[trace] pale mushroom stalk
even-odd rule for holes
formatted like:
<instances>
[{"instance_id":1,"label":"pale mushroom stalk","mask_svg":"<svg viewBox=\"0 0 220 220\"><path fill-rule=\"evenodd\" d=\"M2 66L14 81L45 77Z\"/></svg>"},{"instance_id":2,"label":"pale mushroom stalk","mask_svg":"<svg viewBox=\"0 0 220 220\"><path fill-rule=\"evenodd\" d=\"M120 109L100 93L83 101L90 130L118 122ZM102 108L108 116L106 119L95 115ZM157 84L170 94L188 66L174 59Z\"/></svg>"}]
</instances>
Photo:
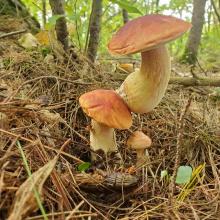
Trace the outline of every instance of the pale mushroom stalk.
<instances>
[{"instance_id":1,"label":"pale mushroom stalk","mask_svg":"<svg viewBox=\"0 0 220 220\"><path fill-rule=\"evenodd\" d=\"M179 37L191 27L191 24L180 19L170 16L155 14L139 17L128 22L116 32L108 44L108 48L111 53L115 55L128 55L138 53L140 52L142 58L140 71L139 69L129 75L117 91L117 92L127 104L130 110L135 113L147 113L154 109L158 105L165 93L170 76L171 68L170 56L165 46L165 44Z\"/></svg>"},{"instance_id":2,"label":"pale mushroom stalk","mask_svg":"<svg viewBox=\"0 0 220 220\"><path fill-rule=\"evenodd\" d=\"M91 122L90 135L90 146L93 151L101 150L107 155L108 152L117 152L118 150L116 141L114 128L119 129L128 129L132 124L131 112L126 104L123 100L115 91L111 90L107 90L99 89L83 94L79 99L80 104L83 110L88 116L92 118ZM92 154L92 160L95 160L96 158L95 154ZM117 153L117 158L121 159L120 153Z\"/></svg>"},{"instance_id":3,"label":"pale mushroom stalk","mask_svg":"<svg viewBox=\"0 0 220 220\"><path fill-rule=\"evenodd\" d=\"M169 52L166 47L163 45L159 47L148 51L146 51L141 53L142 58L140 71L139 69L127 76L127 77L123 83L117 91L117 92L123 99L127 104L132 112L141 113L145 113L150 111L157 106L163 97L167 87L169 81L171 69Z\"/></svg>"},{"instance_id":4,"label":"pale mushroom stalk","mask_svg":"<svg viewBox=\"0 0 220 220\"><path fill-rule=\"evenodd\" d=\"M150 138L142 132L140 131L134 131L130 136L127 141L127 146L131 148L132 149L136 150L137 159L136 166L140 168L141 166L142 176L143 186L147 186L145 185L147 182L147 168L149 168L145 166L148 161L149 163L149 156L148 151L146 155L147 148L148 148L151 146L152 142Z\"/></svg>"},{"instance_id":5,"label":"pale mushroom stalk","mask_svg":"<svg viewBox=\"0 0 220 220\"><path fill-rule=\"evenodd\" d=\"M117 151L118 150L115 136L115 132L113 128L111 128L101 123L99 123L92 119L91 121L90 138L90 145L92 150L95 151L102 149L106 155L109 152Z\"/></svg>"},{"instance_id":6,"label":"pale mushroom stalk","mask_svg":"<svg viewBox=\"0 0 220 220\"><path fill-rule=\"evenodd\" d=\"M139 167L143 165L148 161L149 161L149 157L147 156L149 156L148 152L145 151L147 151L145 148L144 150L140 150L136 151L137 157L137 165L136 163L137 167Z\"/></svg>"}]
</instances>

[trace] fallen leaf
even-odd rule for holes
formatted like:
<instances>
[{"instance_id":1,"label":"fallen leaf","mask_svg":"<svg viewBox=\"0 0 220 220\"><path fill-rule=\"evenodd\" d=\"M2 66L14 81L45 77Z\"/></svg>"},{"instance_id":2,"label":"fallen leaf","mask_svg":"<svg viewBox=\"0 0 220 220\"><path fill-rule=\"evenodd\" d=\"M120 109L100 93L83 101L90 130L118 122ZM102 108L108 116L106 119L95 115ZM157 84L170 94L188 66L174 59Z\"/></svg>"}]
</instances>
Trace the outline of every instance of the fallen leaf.
<instances>
[{"instance_id":1,"label":"fallen leaf","mask_svg":"<svg viewBox=\"0 0 220 220\"><path fill-rule=\"evenodd\" d=\"M16 196L14 204L10 215L8 219L8 220L12 220L16 219L17 220L21 220L25 217L30 213L37 210L39 208L35 196L34 189L37 190L42 202L43 198L42 195L42 191L43 185L53 169L56 163L57 159L56 156L55 158L46 164L38 170L32 174L32 176L27 179L19 188L16 193Z\"/></svg>"},{"instance_id":2,"label":"fallen leaf","mask_svg":"<svg viewBox=\"0 0 220 220\"><path fill-rule=\"evenodd\" d=\"M34 37L31 33L27 33L23 35L18 41L20 45L26 49L31 49L38 46L39 43L38 42L35 36Z\"/></svg>"},{"instance_id":3,"label":"fallen leaf","mask_svg":"<svg viewBox=\"0 0 220 220\"><path fill-rule=\"evenodd\" d=\"M49 46L50 44L49 34L48 31L45 31L43 30L41 31L35 35L35 36L40 44L43 45Z\"/></svg>"}]
</instances>

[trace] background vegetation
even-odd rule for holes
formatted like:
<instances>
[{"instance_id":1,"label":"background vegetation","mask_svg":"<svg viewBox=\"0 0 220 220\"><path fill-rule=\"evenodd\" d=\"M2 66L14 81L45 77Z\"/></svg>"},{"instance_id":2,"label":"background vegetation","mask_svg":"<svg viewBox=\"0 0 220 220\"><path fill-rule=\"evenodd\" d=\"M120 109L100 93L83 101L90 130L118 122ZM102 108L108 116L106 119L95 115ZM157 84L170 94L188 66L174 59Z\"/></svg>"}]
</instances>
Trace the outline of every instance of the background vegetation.
<instances>
[{"instance_id":1,"label":"background vegetation","mask_svg":"<svg viewBox=\"0 0 220 220\"><path fill-rule=\"evenodd\" d=\"M112 1L108 0L102 0L102 10L101 33L99 45L98 57L107 57L108 53L106 48L108 41L116 30L123 25L123 20L122 9L125 9L128 13L128 18L131 19L145 14L160 13L175 16L191 22L193 7L193 0L130 0L132 1L124 0L116 0ZM219 39L220 33L220 19L220 1L216 0L206 1L205 12L205 19L203 28L201 41L198 54L199 54L199 60L208 68L218 68L220 64L219 49L220 51L220 44L216 43ZM68 23L74 25L75 31L71 33L71 40L81 52L85 51L89 28L89 20L92 8L92 1L88 0L83 1L75 0L67 0L65 4L66 20L67 18ZM43 21L50 24L54 24L54 19L52 15L51 9L48 1L40 0L35 1L29 0L22 0L28 8L31 14L35 16L41 24L42 29L44 25ZM184 52L188 35L184 35L183 37L173 42L169 45L173 57L177 58L181 58ZM43 20L44 15L43 4L46 4L46 21Z\"/></svg>"}]
</instances>

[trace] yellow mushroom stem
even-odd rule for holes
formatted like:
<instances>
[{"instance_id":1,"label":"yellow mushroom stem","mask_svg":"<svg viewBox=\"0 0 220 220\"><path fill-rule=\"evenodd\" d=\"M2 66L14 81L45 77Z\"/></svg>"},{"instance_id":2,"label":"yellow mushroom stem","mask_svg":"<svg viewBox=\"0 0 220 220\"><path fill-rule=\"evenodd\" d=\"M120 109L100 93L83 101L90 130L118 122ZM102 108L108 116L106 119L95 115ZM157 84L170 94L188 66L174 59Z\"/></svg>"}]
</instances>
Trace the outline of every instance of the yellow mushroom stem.
<instances>
[{"instance_id":1,"label":"yellow mushroom stem","mask_svg":"<svg viewBox=\"0 0 220 220\"><path fill-rule=\"evenodd\" d=\"M128 76L120 87L116 92L120 95L127 104L129 108L132 112L139 113L146 113L151 111L155 107L159 104L164 95L169 81L171 69L170 58L169 53L167 49L163 44L161 46L151 50L147 51L141 53L142 61L140 70L135 71Z\"/></svg>"}]
</instances>

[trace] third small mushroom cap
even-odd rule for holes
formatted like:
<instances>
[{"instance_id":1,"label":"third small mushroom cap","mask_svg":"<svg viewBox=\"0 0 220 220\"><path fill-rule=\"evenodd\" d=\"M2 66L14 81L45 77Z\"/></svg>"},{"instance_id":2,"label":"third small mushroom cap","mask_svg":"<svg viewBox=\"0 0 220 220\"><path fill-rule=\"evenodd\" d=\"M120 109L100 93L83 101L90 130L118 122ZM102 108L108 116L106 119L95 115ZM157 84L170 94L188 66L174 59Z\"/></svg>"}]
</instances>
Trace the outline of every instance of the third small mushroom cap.
<instances>
[{"instance_id":1,"label":"third small mushroom cap","mask_svg":"<svg viewBox=\"0 0 220 220\"><path fill-rule=\"evenodd\" d=\"M123 55L127 54L131 54L144 51L149 50L166 43L179 37L185 32L190 29L192 25L188 22L182 20L171 16L155 14L151 14L153 15L148 15L137 18L128 22L121 28L117 32L112 38L108 45L108 50L113 54L119 54Z\"/></svg>"},{"instance_id":2,"label":"third small mushroom cap","mask_svg":"<svg viewBox=\"0 0 220 220\"><path fill-rule=\"evenodd\" d=\"M150 138L141 131L136 131L131 134L132 135L128 138L127 142L127 146L134 150L136 150L137 157L137 161L136 165L138 166L144 163L149 159L146 154L145 150L151 146L152 142Z\"/></svg>"},{"instance_id":3,"label":"third small mushroom cap","mask_svg":"<svg viewBox=\"0 0 220 220\"><path fill-rule=\"evenodd\" d=\"M127 145L131 148L135 150L140 150L145 149L151 146L152 142L150 138L141 131L136 131L132 133L130 137L129 137L127 141Z\"/></svg>"}]
</instances>

